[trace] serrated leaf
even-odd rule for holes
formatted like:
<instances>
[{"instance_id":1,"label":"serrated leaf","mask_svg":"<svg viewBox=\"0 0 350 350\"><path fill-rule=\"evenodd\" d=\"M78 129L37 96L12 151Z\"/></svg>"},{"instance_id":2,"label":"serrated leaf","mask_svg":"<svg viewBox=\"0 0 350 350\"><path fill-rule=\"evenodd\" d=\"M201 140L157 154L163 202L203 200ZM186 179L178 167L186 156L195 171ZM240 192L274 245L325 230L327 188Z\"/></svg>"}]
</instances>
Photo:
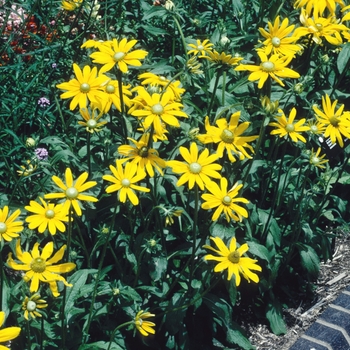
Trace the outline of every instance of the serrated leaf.
<instances>
[{"instance_id":1,"label":"serrated leaf","mask_svg":"<svg viewBox=\"0 0 350 350\"><path fill-rule=\"evenodd\" d=\"M238 345L241 348L239 349L250 350L256 349L255 348L245 336L237 329L228 329L226 334L226 338L229 343Z\"/></svg>"},{"instance_id":2,"label":"serrated leaf","mask_svg":"<svg viewBox=\"0 0 350 350\"><path fill-rule=\"evenodd\" d=\"M167 259L164 257L155 257L151 259L150 266L151 269L149 273L151 278L155 281L157 281L161 279L165 273L167 269L168 263Z\"/></svg>"},{"instance_id":3,"label":"serrated leaf","mask_svg":"<svg viewBox=\"0 0 350 350\"><path fill-rule=\"evenodd\" d=\"M264 246L258 243L253 241L248 241L250 242L247 242L249 249L249 253L250 253L260 258L261 259L265 260L268 262L270 262L271 258L270 254L267 248Z\"/></svg>"}]
</instances>

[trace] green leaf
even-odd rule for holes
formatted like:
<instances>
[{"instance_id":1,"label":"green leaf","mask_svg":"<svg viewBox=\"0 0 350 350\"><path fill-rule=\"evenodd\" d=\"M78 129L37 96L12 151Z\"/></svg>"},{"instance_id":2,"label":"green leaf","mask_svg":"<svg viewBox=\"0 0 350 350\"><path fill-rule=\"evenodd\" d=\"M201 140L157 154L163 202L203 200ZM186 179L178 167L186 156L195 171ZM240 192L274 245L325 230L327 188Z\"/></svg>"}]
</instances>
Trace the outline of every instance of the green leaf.
<instances>
[{"instance_id":1,"label":"green leaf","mask_svg":"<svg viewBox=\"0 0 350 350\"><path fill-rule=\"evenodd\" d=\"M237 329L228 329L226 334L226 338L229 343L233 344L237 344L240 348L240 349L249 350L255 349L255 348L245 336Z\"/></svg>"},{"instance_id":2,"label":"green leaf","mask_svg":"<svg viewBox=\"0 0 350 350\"><path fill-rule=\"evenodd\" d=\"M149 273L151 278L155 281L159 281L164 275L167 269L168 263L167 259L164 257L154 257L151 259L150 266L150 271Z\"/></svg>"},{"instance_id":3,"label":"green leaf","mask_svg":"<svg viewBox=\"0 0 350 350\"><path fill-rule=\"evenodd\" d=\"M279 335L284 334L288 331L287 330L285 323L282 316L282 308L280 304L276 298L272 295L271 299L267 306L266 316L270 324L271 329L274 334Z\"/></svg>"},{"instance_id":4,"label":"green leaf","mask_svg":"<svg viewBox=\"0 0 350 350\"><path fill-rule=\"evenodd\" d=\"M247 241L249 249L249 253L250 253L268 262L270 262L271 258L270 254L267 248L264 246L256 242L252 241Z\"/></svg>"},{"instance_id":5,"label":"green leaf","mask_svg":"<svg viewBox=\"0 0 350 350\"><path fill-rule=\"evenodd\" d=\"M300 250L301 264L309 274L311 279L316 280L319 274L320 262L318 255L315 250L311 247L307 245L303 244L302 246L301 244L296 247L301 248L303 248Z\"/></svg>"},{"instance_id":6,"label":"green leaf","mask_svg":"<svg viewBox=\"0 0 350 350\"><path fill-rule=\"evenodd\" d=\"M149 33L156 36L161 35L168 35L169 33L163 29L159 28L149 25L141 25L140 27L142 28Z\"/></svg>"},{"instance_id":7,"label":"green leaf","mask_svg":"<svg viewBox=\"0 0 350 350\"><path fill-rule=\"evenodd\" d=\"M65 312L67 319L69 319L72 315L71 313L74 306L76 300L80 295L80 289L85 285L88 275L92 273L97 273L97 269L81 269L68 278L68 282L74 285L72 287L68 287L66 293L66 300L64 312Z\"/></svg>"},{"instance_id":8,"label":"green leaf","mask_svg":"<svg viewBox=\"0 0 350 350\"><path fill-rule=\"evenodd\" d=\"M337 67L340 74L342 74L347 65L350 58L350 43L346 43L342 48L342 49L339 54L337 60Z\"/></svg>"}]
</instances>

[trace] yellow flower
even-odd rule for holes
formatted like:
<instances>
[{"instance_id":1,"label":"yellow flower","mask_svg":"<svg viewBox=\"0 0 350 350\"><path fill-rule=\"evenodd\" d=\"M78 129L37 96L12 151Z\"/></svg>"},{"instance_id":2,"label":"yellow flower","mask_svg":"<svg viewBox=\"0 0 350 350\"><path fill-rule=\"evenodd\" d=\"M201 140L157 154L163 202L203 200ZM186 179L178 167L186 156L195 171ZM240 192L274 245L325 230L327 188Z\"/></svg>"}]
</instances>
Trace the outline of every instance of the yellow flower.
<instances>
[{"instance_id":1,"label":"yellow flower","mask_svg":"<svg viewBox=\"0 0 350 350\"><path fill-rule=\"evenodd\" d=\"M165 217L165 227L169 226L173 224L174 224L174 217L179 217L182 215L183 211L184 210L178 209L170 209L170 210L163 208L165 211L166 212Z\"/></svg>"},{"instance_id":2,"label":"yellow flower","mask_svg":"<svg viewBox=\"0 0 350 350\"><path fill-rule=\"evenodd\" d=\"M327 18L320 17L316 14L314 14L314 18L310 18L303 9L300 16L300 21L304 27L300 27L295 30L294 35L298 37L312 35L312 40L318 45L322 44L322 38L325 38L326 41L333 45L338 46L342 44L342 38L340 33L349 29L344 24L339 24L335 17L331 16Z\"/></svg>"},{"instance_id":3,"label":"yellow flower","mask_svg":"<svg viewBox=\"0 0 350 350\"><path fill-rule=\"evenodd\" d=\"M342 136L346 137L350 139L350 112L343 112L344 108L344 104L341 105L337 111L335 109L338 101L336 100L332 103L327 93L325 96L322 96L322 102L323 112L317 106L313 106L313 109L319 122L325 126L325 130L324 134L325 138L330 137L332 143L336 143L336 139L341 147L344 147Z\"/></svg>"},{"instance_id":4,"label":"yellow flower","mask_svg":"<svg viewBox=\"0 0 350 350\"><path fill-rule=\"evenodd\" d=\"M41 299L39 298L41 298L40 294L36 293L29 297L26 296L22 304L22 309L24 312L24 318L28 320L30 315L32 318L41 317L43 317L42 316L38 309L42 309L47 307L48 305L45 300Z\"/></svg>"},{"instance_id":5,"label":"yellow flower","mask_svg":"<svg viewBox=\"0 0 350 350\"><path fill-rule=\"evenodd\" d=\"M222 66L224 68L232 68L233 66L238 64L243 58L238 56L227 55L225 52L219 53L215 50L211 51L208 51L207 54L209 55L199 56L200 58L204 58L208 60L214 64Z\"/></svg>"},{"instance_id":6,"label":"yellow flower","mask_svg":"<svg viewBox=\"0 0 350 350\"><path fill-rule=\"evenodd\" d=\"M321 157L320 155L321 149L320 146L316 152L315 153L313 148L311 153L310 160L310 164L311 164L322 169L326 168L325 167L323 164L327 163L329 161L328 159L324 159L326 155L324 153Z\"/></svg>"},{"instance_id":7,"label":"yellow flower","mask_svg":"<svg viewBox=\"0 0 350 350\"><path fill-rule=\"evenodd\" d=\"M276 127L276 130L271 131L271 135L278 135L281 137L290 137L294 143L299 140L305 143L306 139L299 133L301 132L310 130L310 127L305 125L306 119L304 118L294 123L294 120L296 116L296 109L292 108L289 115L288 120L281 108L277 111L282 115L274 118L278 121L269 123L270 126Z\"/></svg>"},{"instance_id":8,"label":"yellow flower","mask_svg":"<svg viewBox=\"0 0 350 350\"><path fill-rule=\"evenodd\" d=\"M316 120L309 120L308 123L309 129L310 127L310 132L315 135L323 134L326 128L326 126L320 122Z\"/></svg>"},{"instance_id":9,"label":"yellow flower","mask_svg":"<svg viewBox=\"0 0 350 350\"><path fill-rule=\"evenodd\" d=\"M16 245L16 255L22 264L15 262L12 257L12 253L9 253L7 263L12 269L26 272L23 278L26 282L31 281L30 288L30 292L37 292L39 288L39 282L49 283L50 288L55 298L60 295L57 286L57 281L60 281L71 288L72 284L68 284L66 280L60 274L72 271L77 266L73 263L66 263L55 265L53 265L63 258L64 252L67 245L63 245L54 255L50 260L50 258L53 252L53 242L47 243L40 254L38 247L39 247L39 243L35 243L32 252L22 252L20 243L20 239L18 239Z\"/></svg>"},{"instance_id":10,"label":"yellow flower","mask_svg":"<svg viewBox=\"0 0 350 350\"><path fill-rule=\"evenodd\" d=\"M150 177L154 177L154 172L153 168L157 169L157 170L162 176L163 174L162 168L166 168L166 162L158 156L158 152L154 149L149 147L149 132L142 135L141 140L137 141L131 138L127 138L136 146L124 145L118 146L118 152L128 158L122 160L127 161L132 159L131 163L134 163L138 165L138 169L137 172L144 171L146 170Z\"/></svg>"},{"instance_id":11,"label":"yellow flower","mask_svg":"<svg viewBox=\"0 0 350 350\"><path fill-rule=\"evenodd\" d=\"M83 0L63 0L61 3L62 8L67 11L73 11L81 6L83 2Z\"/></svg>"},{"instance_id":12,"label":"yellow flower","mask_svg":"<svg viewBox=\"0 0 350 350\"><path fill-rule=\"evenodd\" d=\"M248 213L246 209L235 203L250 203L247 199L241 197L237 197L240 190L244 185L236 183L230 190L227 190L228 183L226 178L222 177L220 180L220 187L214 182L212 182L205 187L212 193L210 194L203 194L201 198L205 201L202 205L202 208L206 210L217 208L213 214L212 221L217 221L222 212L225 214L227 222L230 222L231 219L235 221L242 221L243 217L246 218L248 217Z\"/></svg>"},{"instance_id":13,"label":"yellow flower","mask_svg":"<svg viewBox=\"0 0 350 350\"><path fill-rule=\"evenodd\" d=\"M147 336L150 334L155 334L155 330L151 327L156 327L155 323L148 321L144 320L155 316L155 314L152 314L148 312L145 312L142 310L137 313L137 314L134 320L134 324L136 328L143 336Z\"/></svg>"},{"instance_id":14,"label":"yellow flower","mask_svg":"<svg viewBox=\"0 0 350 350\"><path fill-rule=\"evenodd\" d=\"M102 45L98 45L99 52L94 52L89 56L93 59L93 63L98 63L103 65L100 71L102 73L109 71L116 65L121 72L126 73L128 70L128 65L135 66L141 66L140 60L145 58L148 52L143 50L136 50L128 52L133 48L137 42L137 40L131 40L128 42L126 38L124 38L118 42L118 40L114 39L110 42L106 42Z\"/></svg>"},{"instance_id":15,"label":"yellow flower","mask_svg":"<svg viewBox=\"0 0 350 350\"><path fill-rule=\"evenodd\" d=\"M27 164L26 166L22 165L19 167L23 170L17 170L18 175L21 176L28 176L32 174L36 169L38 167L29 160L27 160Z\"/></svg>"},{"instance_id":16,"label":"yellow flower","mask_svg":"<svg viewBox=\"0 0 350 350\"><path fill-rule=\"evenodd\" d=\"M107 181L114 183L106 188L107 193L118 191L118 197L121 203L125 203L127 197L134 206L139 204L139 200L134 191L135 190L149 193L150 189L140 186L134 184L144 179L146 175L145 171L141 171L137 172L138 168L137 164L129 162L126 165L124 170L121 160L116 160L116 167L110 165L109 167L113 175L104 175L102 178Z\"/></svg>"},{"instance_id":17,"label":"yellow flower","mask_svg":"<svg viewBox=\"0 0 350 350\"><path fill-rule=\"evenodd\" d=\"M26 220L29 224L29 228L33 230L34 229L38 228L39 233L43 233L48 227L50 234L55 235L57 229L61 232L65 232L66 228L63 222L68 222L67 212L63 211L63 204L56 205L52 203L46 203L40 196L39 199L41 201L42 205L34 201L30 201L30 205L25 207L26 210L36 215L27 216Z\"/></svg>"},{"instance_id":18,"label":"yellow flower","mask_svg":"<svg viewBox=\"0 0 350 350\"><path fill-rule=\"evenodd\" d=\"M289 22L288 18L285 18L280 25L280 18L281 17L277 16L274 23L268 22L269 32L262 28L259 28L259 31L266 40L262 43L266 46L257 50L263 50L266 55L270 55L271 53L280 55L281 56L294 56L296 52L301 51L301 46L295 44L299 37L294 36L290 36L295 26L294 25L288 26Z\"/></svg>"},{"instance_id":19,"label":"yellow flower","mask_svg":"<svg viewBox=\"0 0 350 350\"><path fill-rule=\"evenodd\" d=\"M1 329L0 332L0 343L4 343L11 340L15 339L19 334L21 330L21 328L19 327L6 327L8 328ZM4 323L5 319L5 312L1 311L0 314L0 326L1 328ZM9 348L0 344L0 350L8 350Z\"/></svg>"},{"instance_id":20,"label":"yellow flower","mask_svg":"<svg viewBox=\"0 0 350 350\"><path fill-rule=\"evenodd\" d=\"M155 132L158 136L163 134L163 127L162 122L163 122L174 127L181 127L177 117L181 117L188 118L187 114L179 109L184 106L177 102L173 102L171 93L167 91L162 94L155 93L151 95L143 88L138 90L139 96L145 101L145 105L140 106L140 108L132 111L130 114L143 120L146 131L152 124ZM134 102L139 103L137 100Z\"/></svg>"},{"instance_id":21,"label":"yellow flower","mask_svg":"<svg viewBox=\"0 0 350 350\"><path fill-rule=\"evenodd\" d=\"M161 87L160 91L156 91L156 92L161 93L164 89L172 94L171 100L177 100L177 101L181 99L181 95L185 92L185 89L180 87L181 83L181 82L177 80L175 81L170 80L163 76L154 74L149 72L145 72L147 73L140 74L137 79L143 80L140 85L149 85L153 87ZM133 89L137 92L140 88L141 87L137 87Z\"/></svg>"},{"instance_id":22,"label":"yellow flower","mask_svg":"<svg viewBox=\"0 0 350 350\"><path fill-rule=\"evenodd\" d=\"M306 9L306 13L310 15L312 13L321 15L323 14L325 9L327 8L332 16L334 14L336 10L336 4L338 4L342 7L345 6L343 0L296 0L294 4L295 9L296 8L301 8L306 6L305 11Z\"/></svg>"},{"instance_id":23,"label":"yellow flower","mask_svg":"<svg viewBox=\"0 0 350 350\"><path fill-rule=\"evenodd\" d=\"M204 187L208 185L211 181L210 177L219 179L222 176L216 170L221 170L222 166L213 162L219 158L218 154L209 155L209 151L207 148L198 156L198 149L197 144L193 142L190 147L190 150L184 147L179 148L181 154L183 158L187 163L182 162L175 160L171 160L167 162L167 165L171 167L173 172L176 173L183 174L178 181L176 185L180 186L188 182L189 189L193 189L195 182L201 190L204 190Z\"/></svg>"},{"instance_id":24,"label":"yellow flower","mask_svg":"<svg viewBox=\"0 0 350 350\"><path fill-rule=\"evenodd\" d=\"M258 87L260 89L263 87L269 76L282 86L285 84L278 78L298 78L301 76L296 72L286 66L293 60L293 56L288 56L280 57L275 54L268 58L266 54L258 50L258 54L261 61L261 65L247 65L241 64L234 69L237 71L243 71L247 70L252 72L247 79L250 81L254 81L259 80Z\"/></svg>"},{"instance_id":25,"label":"yellow flower","mask_svg":"<svg viewBox=\"0 0 350 350\"><path fill-rule=\"evenodd\" d=\"M98 74L96 66L91 69L87 64L82 71L79 66L74 62L73 69L77 78L72 79L68 82L61 83L55 86L62 90L68 90L59 96L63 99L73 98L70 104L70 110L74 110L79 103L79 108L86 108L88 100L94 103L98 103L107 99L104 92L101 89L102 85L106 83L111 79L106 76L101 74Z\"/></svg>"},{"instance_id":26,"label":"yellow flower","mask_svg":"<svg viewBox=\"0 0 350 350\"><path fill-rule=\"evenodd\" d=\"M196 44L188 44L188 46L192 49L188 51L187 54L199 55L203 56L207 53L211 52L213 44L207 39L206 39L202 42L201 40L197 39L196 42Z\"/></svg>"},{"instance_id":27,"label":"yellow flower","mask_svg":"<svg viewBox=\"0 0 350 350\"><path fill-rule=\"evenodd\" d=\"M46 199L65 199L63 210L68 213L72 205L78 216L82 216L82 212L78 201L84 201L97 202L98 200L94 197L82 193L89 189L98 183L95 181L91 181L85 182L89 176L87 172L82 173L77 179L76 181L73 181L72 173L70 168L66 168L65 175L66 184L64 184L62 180L56 176L53 176L52 179L57 186L63 191L63 192L46 194L44 197Z\"/></svg>"},{"instance_id":28,"label":"yellow flower","mask_svg":"<svg viewBox=\"0 0 350 350\"><path fill-rule=\"evenodd\" d=\"M18 237L19 235L18 233L22 231L23 229L23 222L21 221L15 221L16 219L20 214L20 209L18 209L14 212L7 218L8 214L9 214L9 210L8 206L4 206L3 209L0 209L0 242L1 242L3 238L5 241L10 241L14 238Z\"/></svg>"},{"instance_id":29,"label":"yellow flower","mask_svg":"<svg viewBox=\"0 0 350 350\"><path fill-rule=\"evenodd\" d=\"M84 127L85 127L86 131L90 133L99 132L107 122L108 121L99 121L100 119L103 115L102 106L99 106L100 110L100 112L99 113L97 107L92 105L92 111L86 108L82 108L80 109L80 113L84 121L78 121L78 124Z\"/></svg>"},{"instance_id":30,"label":"yellow flower","mask_svg":"<svg viewBox=\"0 0 350 350\"><path fill-rule=\"evenodd\" d=\"M216 120L217 127L209 125L209 118L206 116L205 122L206 134L198 135L197 137L203 144L214 143L218 143L217 153L221 159L226 148L229 159L232 163L236 160L233 155L238 156L242 160L245 158L252 158L245 149L245 147L250 149L253 153L253 149L247 142L253 141L259 137L257 136L241 136L248 127L250 123L249 122L245 122L238 125L240 115L240 111L232 113L229 124L225 118Z\"/></svg>"},{"instance_id":31,"label":"yellow flower","mask_svg":"<svg viewBox=\"0 0 350 350\"><path fill-rule=\"evenodd\" d=\"M221 238L217 237L210 237L214 242L219 250L217 250L207 245L203 246L203 248L208 249L214 252L220 256L216 256L209 254L204 257L205 260L212 260L220 262L214 267L214 272L221 272L226 269L228 269L228 280L232 280L231 279L234 274L235 276L236 287L240 285L241 279L240 275L242 275L249 283L251 279L254 283L259 283L259 276L250 270L257 271L262 271L262 268L256 264L257 260L242 256L248 251L248 244L246 243L242 245L237 249L236 246L236 239L234 236L231 240L229 247L226 246Z\"/></svg>"},{"instance_id":32,"label":"yellow flower","mask_svg":"<svg viewBox=\"0 0 350 350\"><path fill-rule=\"evenodd\" d=\"M107 98L106 104L105 104L103 109L104 113L107 113L110 109L112 104L114 105L117 110L121 112L121 102L119 88L119 84L117 80L111 80L104 86L104 90L106 94ZM122 85L123 102L126 106L130 106L131 102L129 98L132 94L130 90L130 85Z\"/></svg>"},{"instance_id":33,"label":"yellow flower","mask_svg":"<svg viewBox=\"0 0 350 350\"><path fill-rule=\"evenodd\" d=\"M342 22L344 22L350 20L350 12L349 12L342 17ZM341 12L344 12L350 9L350 5L348 5L342 9Z\"/></svg>"}]
</instances>

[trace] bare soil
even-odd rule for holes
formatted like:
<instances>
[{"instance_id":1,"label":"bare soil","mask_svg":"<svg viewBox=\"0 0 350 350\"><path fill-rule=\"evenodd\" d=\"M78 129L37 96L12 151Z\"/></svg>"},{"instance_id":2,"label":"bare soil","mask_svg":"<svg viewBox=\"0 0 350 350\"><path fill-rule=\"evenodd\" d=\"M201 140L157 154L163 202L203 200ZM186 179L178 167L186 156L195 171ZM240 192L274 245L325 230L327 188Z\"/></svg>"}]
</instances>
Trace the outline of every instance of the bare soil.
<instances>
[{"instance_id":1,"label":"bare soil","mask_svg":"<svg viewBox=\"0 0 350 350\"><path fill-rule=\"evenodd\" d=\"M320 274L316 285L315 298L311 303L300 301L299 307L284 310L284 318L288 327L288 331L285 335L279 336L274 335L270 330L268 326L259 324L248 326L247 332L250 336L249 338L252 344L256 346L256 350L288 350L310 325L314 323L327 306L335 300L341 291L350 285L350 238L349 233L342 232L341 236L336 238L336 244L333 259L325 263L321 263Z\"/></svg>"}]
</instances>

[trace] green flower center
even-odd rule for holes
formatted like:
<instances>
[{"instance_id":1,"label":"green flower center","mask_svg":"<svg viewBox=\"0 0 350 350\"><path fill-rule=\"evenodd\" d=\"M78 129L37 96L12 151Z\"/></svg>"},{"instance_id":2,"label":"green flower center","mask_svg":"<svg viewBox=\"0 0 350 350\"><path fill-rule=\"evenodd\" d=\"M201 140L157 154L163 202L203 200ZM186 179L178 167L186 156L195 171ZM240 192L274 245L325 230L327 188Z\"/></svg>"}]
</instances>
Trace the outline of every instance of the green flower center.
<instances>
[{"instance_id":1,"label":"green flower center","mask_svg":"<svg viewBox=\"0 0 350 350\"><path fill-rule=\"evenodd\" d=\"M294 131L295 129L294 125L292 124L287 124L285 128L285 130L289 133Z\"/></svg>"},{"instance_id":2,"label":"green flower center","mask_svg":"<svg viewBox=\"0 0 350 350\"><path fill-rule=\"evenodd\" d=\"M80 85L80 90L82 93L86 93L90 91L90 85L88 83L84 83Z\"/></svg>"},{"instance_id":3,"label":"green flower center","mask_svg":"<svg viewBox=\"0 0 350 350\"><path fill-rule=\"evenodd\" d=\"M146 158L147 158L149 153L148 152L148 147L144 146L142 148L141 146L141 150L140 148L138 153L141 157Z\"/></svg>"},{"instance_id":4,"label":"green flower center","mask_svg":"<svg viewBox=\"0 0 350 350\"><path fill-rule=\"evenodd\" d=\"M27 306L26 304L26 309L30 312L32 312L36 310L36 308L37 304L33 301L28 301Z\"/></svg>"},{"instance_id":5,"label":"green flower center","mask_svg":"<svg viewBox=\"0 0 350 350\"><path fill-rule=\"evenodd\" d=\"M266 72L273 72L275 69L275 65L274 63L269 61L264 61L266 62L261 63L262 70Z\"/></svg>"},{"instance_id":6,"label":"green flower center","mask_svg":"<svg viewBox=\"0 0 350 350\"><path fill-rule=\"evenodd\" d=\"M77 197L79 194L78 190L74 187L69 187L71 188L67 188L67 191L66 189L65 193L68 199L73 199L77 198Z\"/></svg>"},{"instance_id":7,"label":"green flower center","mask_svg":"<svg viewBox=\"0 0 350 350\"><path fill-rule=\"evenodd\" d=\"M88 120L86 125L87 125L88 128L92 129L96 128L97 124L96 120L92 119Z\"/></svg>"},{"instance_id":8,"label":"green flower center","mask_svg":"<svg viewBox=\"0 0 350 350\"><path fill-rule=\"evenodd\" d=\"M322 31L323 27L324 26L320 23L317 23L315 24L318 31Z\"/></svg>"},{"instance_id":9,"label":"green flower center","mask_svg":"<svg viewBox=\"0 0 350 350\"><path fill-rule=\"evenodd\" d=\"M162 81L167 81L167 78L163 76L159 76L159 79Z\"/></svg>"},{"instance_id":10,"label":"green flower center","mask_svg":"<svg viewBox=\"0 0 350 350\"><path fill-rule=\"evenodd\" d=\"M126 55L124 52L118 52L113 55L113 60L116 62L118 62L122 60Z\"/></svg>"},{"instance_id":11,"label":"green flower center","mask_svg":"<svg viewBox=\"0 0 350 350\"><path fill-rule=\"evenodd\" d=\"M159 103L156 104L151 107L152 113L159 115L161 115L164 111L164 110L163 106Z\"/></svg>"},{"instance_id":12,"label":"green flower center","mask_svg":"<svg viewBox=\"0 0 350 350\"><path fill-rule=\"evenodd\" d=\"M228 255L228 260L233 263L236 264L240 261L240 255L238 251L237 250L233 252Z\"/></svg>"},{"instance_id":13,"label":"green flower center","mask_svg":"<svg viewBox=\"0 0 350 350\"><path fill-rule=\"evenodd\" d=\"M221 134L220 137L221 138L223 142L231 144L232 143L234 139L234 135L233 132L228 129L224 129Z\"/></svg>"},{"instance_id":14,"label":"green flower center","mask_svg":"<svg viewBox=\"0 0 350 350\"><path fill-rule=\"evenodd\" d=\"M3 233L5 233L7 230L7 225L5 223L1 222L0 223L0 234Z\"/></svg>"},{"instance_id":15,"label":"green flower center","mask_svg":"<svg viewBox=\"0 0 350 350\"><path fill-rule=\"evenodd\" d=\"M340 121L338 117L336 116L331 116L333 117L329 118L330 124L335 127L337 127Z\"/></svg>"},{"instance_id":16,"label":"green flower center","mask_svg":"<svg viewBox=\"0 0 350 350\"><path fill-rule=\"evenodd\" d=\"M115 86L108 84L106 87L106 92L109 94L113 94L115 91Z\"/></svg>"},{"instance_id":17,"label":"green flower center","mask_svg":"<svg viewBox=\"0 0 350 350\"><path fill-rule=\"evenodd\" d=\"M317 126L315 125L311 125L310 127L310 131L315 134L319 132L317 131L319 131Z\"/></svg>"},{"instance_id":18,"label":"green flower center","mask_svg":"<svg viewBox=\"0 0 350 350\"><path fill-rule=\"evenodd\" d=\"M47 211L46 209L45 216L47 219L51 219L54 218L55 214L55 213L52 209L48 209Z\"/></svg>"},{"instance_id":19,"label":"green flower center","mask_svg":"<svg viewBox=\"0 0 350 350\"><path fill-rule=\"evenodd\" d=\"M317 165L320 161L320 159L318 157L314 156L312 156L310 160L312 161L310 162L314 165Z\"/></svg>"},{"instance_id":20,"label":"green flower center","mask_svg":"<svg viewBox=\"0 0 350 350\"><path fill-rule=\"evenodd\" d=\"M41 273L45 271L46 269L46 264L45 260L39 257L33 260L30 265L31 269L36 273Z\"/></svg>"},{"instance_id":21,"label":"green flower center","mask_svg":"<svg viewBox=\"0 0 350 350\"><path fill-rule=\"evenodd\" d=\"M199 163L195 162L194 162L189 165L189 169L191 173L196 174L200 173L202 169L202 167Z\"/></svg>"},{"instance_id":22,"label":"green flower center","mask_svg":"<svg viewBox=\"0 0 350 350\"><path fill-rule=\"evenodd\" d=\"M204 46L202 45L198 45L197 49L200 51L204 50Z\"/></svg>"},{"instance_id":23,"label":"green flower center","mask_svg":"<svg viewBox=\"0 0 350 350\"><path fill-rule=\"evenodd\" d=\"M224 205L229 206L231 204L232 200L230 196L227 195L223 197L222 202Z\"/></svg>"},{"instance_id":24,"label":"green flower center","mask_svg":"<svg viewBox=\"0 0 350 350\"><path fill-rule=\"evenodd\" d=\"M129 179L124 178L121 182L122 186L125 187L129 187L131 183Z\"/></svg>"},{"instance_id":25,"label":"green flower center","mask_svg":"<svg viewBox=\"0 0 350 350\"><path fill-rule=\"evenodd\" d=\"M281 43L281 40L277 37L273 37L271 41L273 46L275 47L279 47Z\"/></svg>"}]
</instances>

